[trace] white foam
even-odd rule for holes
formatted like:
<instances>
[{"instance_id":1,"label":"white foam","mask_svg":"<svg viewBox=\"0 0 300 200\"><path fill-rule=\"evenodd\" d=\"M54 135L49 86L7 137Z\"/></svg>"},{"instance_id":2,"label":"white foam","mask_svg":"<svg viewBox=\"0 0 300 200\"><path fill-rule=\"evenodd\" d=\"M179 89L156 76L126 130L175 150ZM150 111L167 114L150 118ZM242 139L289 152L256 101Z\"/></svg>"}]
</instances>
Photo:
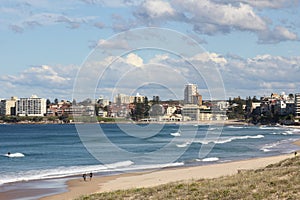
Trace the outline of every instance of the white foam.
<instances>
[{"instance_id":1,"label":"white foam","mask_svg":"<svg viewBox=\"0 0 300 200\"><path fill-rule=\"evenodd\" d=\"M177 144L176 146L180 148L182 148L186 147L192 143L190 142L186 142L182 144Z\"/></svg>"},{"instance_id":2,"label":"white foam","mask_svg":"<svg viewBox=\"0 0 300 200\"><path fill-rule=\"evenodd\" d=\"M275 132L270 133L273 135L286 135L284 136L288 135L292 135L295 133L292 131L286 131L284 132L278 132L277 133Z\"/></svg>"},{"instance_id":3,"label":"white foam","mask_svg":"<svg viewBox=\"0 0 300 200\"><path fill-rule=\"evenodd\" d=\"M279 127L265 126L260 126L259 129L272 130L278 129L276 130L280 129L283 129L283 127Z\"/></svg>"},{"instance_id":4,"label":"white foam","mask_svg":"<svg viewBox=\"0 0 300 200\"><path fill-rule=\"evenodd\" d=\"M208 131L212 131L217 129L218 128L214 128L210 127L212 128L208 128Z\"/></svg>"},{"instance_id":5,"label":"white foam","mask_svg":"<svg viewBox=\"0 0 300 200\"><path fill-rule=\"evenodd\" d=\"M289 130L293 133L299 133L300 131L300 129L291 129Z\"/></svg>"},{"instance_id":6,"label":"white foam","mask_svg":"<svg viewBox=\"0 0 300 200\"><path fill-rule=\"evenodd\" d=\"M205 145L211 143L219 144L223 144L231 142L235 140L253 139L265 138L264 137L263 135L259 135L251 136L248 135L244 136L240 136L226 137L214 138L210 139L200 140L194 141Z\"/></svg>"},{"instance_id":7,"label":"white foam","mask_svg":"<svg viewBox=\"0 0 300 200\"><path fill-rule=\"evenodd\" d=\"M107 167L109 169L113 169L117 168L130 166L134 164L132 161L122 161L124 162L119 162L111 164L108 164L104 166Z\"/></svg>"},{"instance_id":8,"label":"white foam","mask_svg":"<svg viewBox=\"0 0 300 200\"><path fill-rule=\"evenodd\" d=\"M286 131L281 134L283 135L291 135L295 134L291 131Z\"/></svg>"},{"instance_id":9,"label":"white foam","mask_svg":"<svg viewBox=\"0 0 300 200\"><path fill-rule=\"evenodd\" d=\"M267 148L262 148L261 150L265 152L270 152L271 150Z\"/></svg>"},{"instance_id":10,"label":"white foam","mask_svg":"<svg viewBox=\"0 0 300 200\"><path fill-rule=\"evenodd\" d=\"M205 158L201 160L204 162L212 162L217 161L220 159L216 157L208 157L210 158Z\"/></svg>"},{"instance_id":11,"label":"white foam","mask_svg":"<svg viewBox=\"0 0 300 200\"><path fill-rule=\"evenodd\" d=\"M182 162L162 164L144 165L136 165L131 161L124 161L105 165L97 165L79 166L63 167L59 167L51 169L33 170L17 172L10 172L3 174L0 180L0 185L5 183L9 183L23 181L39 180L53 178L61 178L71 176L76 176L81 177L82 174L91 172L95 173L116 172L124 171L123 172L129 171L159 169L159 168L172 167L181 166L185 164Z\"/></svg>"},{"instance_id":12,"label":"white foam","mask_svg":"<svg viewBox=\"0 0 300 200\"><path fill-rule=\"evenodd\" d=\"M180 132L177 132L169 134L173 136L175 137L177 137L181 136Z\"/></svg>"},{"instance_id":13,"label":"white foam","mask_svg":"<svg viewBox=\"0 0 300 200\"><path fill-rule=\"evenodd\" d=\"M235 126L231 125L226 127L229 127L227 128L236 129L242 129L247 127L243 126Z\"/></svg>"},{"instance_id":14,"label":"white foam","mask_svg":"<svg viewBox=\"0 0 300 200\"><path fill-rule=\"evenodd\" d=\"M25 157L25 155L21 153L6 153L8 154L4 154L4 156L12 158L16 158Z\"/></svg>"},{"instance_id":15,"label":"white foam","mask_svg":"<svg viewBox=\"0 0 300 200\"><path fill-rule=\"evenodd\" d=\"M60 178L77 175L85 173L94 172L94 173L105 172L122 170L124 168L129 167L134 164L132 161L123 161L125 162L120 162L104 165L93 165L83 166L59 167L51 169L33 170L17 172L9 172L3 175L1 179L0 180L0 184L22 181L38 180L52 178Z\"/></svg>"},{"instance_id":16,"label":"white foam","mask_svg":"<svg viewBox=\"0 0 300 200\"><path fill-rule=\"evenodd\" d=\"M290 138L290 139L278 141L276 142L264 145L260 150L266 152L274 151L275 149L275 151L278 150L280 151L280 148L283 148L281 147L280 146L292 143L292 142L297 140L298 139L294 139Z\"/></svg>"}]
</instances>

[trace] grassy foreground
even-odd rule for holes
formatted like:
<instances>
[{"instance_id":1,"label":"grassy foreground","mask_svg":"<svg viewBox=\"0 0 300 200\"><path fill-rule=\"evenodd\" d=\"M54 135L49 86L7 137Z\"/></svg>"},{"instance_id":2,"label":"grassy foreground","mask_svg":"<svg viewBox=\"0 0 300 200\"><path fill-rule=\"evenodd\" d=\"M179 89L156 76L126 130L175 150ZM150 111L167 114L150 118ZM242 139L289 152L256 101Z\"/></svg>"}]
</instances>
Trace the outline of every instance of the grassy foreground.
<instances>
[{"instance_id":1,"label":"grassy foreground","mask_svg":"<svg viewBox=\"0 0 300 200\"><path fill-rule=\"evenodd\" d=\"M118 199L180 199L229 199L227 200L237 199L300 199L300 157L297 157L285 160L278 163L270 165L263 169L242 171L235 175L211 179L192 180L190 181L172 183L150 188L140 188L128 190L120 190L112 192L100 193L82 197L77 200L92 200L109 199L113 200Z\"/></svg>"}]
</instances>

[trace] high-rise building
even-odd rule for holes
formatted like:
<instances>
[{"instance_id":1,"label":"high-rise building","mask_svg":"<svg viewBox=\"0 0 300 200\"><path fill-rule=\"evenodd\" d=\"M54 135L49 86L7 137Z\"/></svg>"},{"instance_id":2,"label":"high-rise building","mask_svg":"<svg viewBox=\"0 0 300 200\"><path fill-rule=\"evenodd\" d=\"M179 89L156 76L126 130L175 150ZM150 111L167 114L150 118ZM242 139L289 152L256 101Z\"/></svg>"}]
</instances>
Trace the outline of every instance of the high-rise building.
<instances>
[{"instance_id":1,"label":"high-rise building","mask_svg":"<svg viewBox=\"0 0 300 200\"><path fill-rule=\"evenodd\" d=\"M33 95L32 97L28 98L20 98L16 103L16 114L20 116L43 116L46 114L47 110L46 99L40 98L36 97L38 96Z\"/></svg>"},{"instance_id":2,"label":"high-rise building","mask_svg":"<svg viewBox=\"0 0 300 200\"><path fill-rule=\"evenodd\" d=\"M295 117L298 119L300 119L300 93L296 93L298 94L295 94L295 107L294 105L295 111Z\"/></svg>"},{"instance_id":3,"label":"high-rise building","mask_svg":"<svg viewBox=\"0 0 300 200\"><path fill-rule=\"evenodd\" d=\"M184 93L184 103L187 104L193 104L193 96L197 95L197 85L195 84L188 84L185 86Z\"/></svg>"},{"instance_id":4,"label":"high-rise building","mask_svg":"<svg viewBox=\"0 0 300 200\"><path fill-rule=\"evenodd\" d=\"M188 84L185 86L184 93L184 104L189 104L202 105L202 96L198 93L197 89L197 85L195 84Z\"/></svg>"}]
</instances>

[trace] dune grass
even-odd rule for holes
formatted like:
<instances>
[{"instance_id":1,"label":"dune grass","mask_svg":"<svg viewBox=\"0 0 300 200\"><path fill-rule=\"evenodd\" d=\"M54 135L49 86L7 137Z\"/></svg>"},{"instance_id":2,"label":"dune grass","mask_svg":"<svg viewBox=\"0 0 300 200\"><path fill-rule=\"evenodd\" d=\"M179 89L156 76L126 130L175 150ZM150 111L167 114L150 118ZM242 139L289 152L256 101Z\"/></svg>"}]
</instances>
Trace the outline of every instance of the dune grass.
<instances>
[{"instance_id":1,"label":"dune grass","mask_svg":"<svg viewBox=\"0 0 300 200\"><path fill-rule=\"evenodd\" d=\"M242 171L234 175L211 179L192 180L188 181L171 183L149 188L141 188L126 190L120 190L112 192L100 193L81 197L77 200L89 200L112 199L110 200L123 199L133 200L146 199L220 199L224 200L241 199L273 199L300 199L300 157L297 157L289 159L270 165L265 168L257 170L248 170Z\"/></svg>"}]
</instances>

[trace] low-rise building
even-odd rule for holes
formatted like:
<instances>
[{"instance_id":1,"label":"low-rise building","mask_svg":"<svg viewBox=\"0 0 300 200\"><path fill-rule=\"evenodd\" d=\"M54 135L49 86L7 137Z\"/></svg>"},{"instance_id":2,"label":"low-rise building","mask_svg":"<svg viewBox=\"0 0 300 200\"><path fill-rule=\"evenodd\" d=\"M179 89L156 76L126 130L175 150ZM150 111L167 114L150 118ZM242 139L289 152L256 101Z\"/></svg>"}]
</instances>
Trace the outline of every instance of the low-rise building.
<instances>
[{"instance_id":1,"label":"low-rise building","mask_svg":"<svg viewBox=\"0 0 300 200\"><path fill-rule=\"evenodd\" d=\"M182 113L183 121L199 121L200 107L197 105L191 104L187 104L182 107Z\"/></svg>"},{"instance_id":2,"label":"low-rise building","mask_svg":"<svg viewBox=\"0 0 300 200\"><path fill-rule=\"evenodd\" d=\"M16 115L16 107L17 97L11 97L11 99L9 100L1 100L0 103L0 115L10 116L12 115Z\"/></svg>"}]
</instances>

